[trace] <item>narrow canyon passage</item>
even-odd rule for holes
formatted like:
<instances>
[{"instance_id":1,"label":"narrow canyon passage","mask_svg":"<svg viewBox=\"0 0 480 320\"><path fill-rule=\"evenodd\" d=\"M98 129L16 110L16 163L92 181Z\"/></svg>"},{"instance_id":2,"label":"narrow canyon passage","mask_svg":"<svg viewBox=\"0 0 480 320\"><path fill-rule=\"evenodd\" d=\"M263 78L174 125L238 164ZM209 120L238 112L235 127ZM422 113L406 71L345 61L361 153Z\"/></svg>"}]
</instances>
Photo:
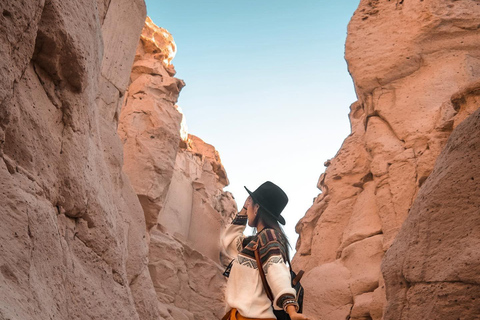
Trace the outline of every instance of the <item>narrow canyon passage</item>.
<instances>
[{"instance_id":1,"label":"narrow canyon passage","mask_svg":"<svg viewBox=\"0 0 480 320\"><path fill-rule=\"evenodd\" d=\"M220 319L225 312L223 268L232 260L220 247L222 232L238 211L234 195L224 189L230 182L216 147L187 131L184 116L176 104L185 82L177 78L173 63L177 48L172 35L147 16L144 0L100 0L90 3L77 0L6 0L1 3L0 48L0 192L0 319L133 319L200 320ZM480 128L480 7L476 1L361 1L349 24L345 55L358 99L350 108L351 130L335 157L327 161L318 182L319 194L295 228L299 236L293 261L294 270L306 270L302 283L305 288L304 312L314 319L332 320L345 319L357 320L476 319L480 316L480 266L478 257Z\"/></svg>"}]
</instances>

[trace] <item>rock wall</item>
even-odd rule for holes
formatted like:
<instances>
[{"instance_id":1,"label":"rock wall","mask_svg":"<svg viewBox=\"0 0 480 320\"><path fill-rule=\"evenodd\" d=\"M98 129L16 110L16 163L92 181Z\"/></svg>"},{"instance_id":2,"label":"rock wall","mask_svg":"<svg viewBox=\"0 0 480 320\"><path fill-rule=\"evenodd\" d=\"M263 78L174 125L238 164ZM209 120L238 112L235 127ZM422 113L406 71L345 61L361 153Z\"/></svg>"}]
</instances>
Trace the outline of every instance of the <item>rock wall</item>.
<instances>
[{"instance_id":1,"label":"rock wall","mask_svg":"<svg viewBox=\"0 0 480 320\"><path fill-rule=\"evenodd\" d=\"M146 14L144 1L108 0L89 1L71 0L3 0L0 5L0 55L0 216L0 319L161 319L157 302L147 263L148 249L143 211L127 177L122 173L123 149L116 133L118 115L128 81L136 47Z\"/></svg>"},{"instance_id":2,"label":"rock wall","mask_svg":"<svg viewBox=\"0 0 480 320\"><path fill-rule=\"evenodd\" d=\"M220 319L224 314L223 289L225 282L220 261L220 234L226 224L236 212L236 205L231 194L222 190L229 182L215 147L192 135L186 135L182 127L182 115L175 104L184 82L174 77L175 71L171 63L177 47L167 30L157 27L148 17L137 49L131 76L131 81L121 114L118 132L124 144L124 170L130 178L144 211L148 231L149 253L149 269L161 308L161 314L166 319L182 320Z\"/></svg>"},{"instance_id":3,"label":"rock wall","mask_svg":"<svg viewBox=\"0 0 480 320\"><path fill-rule=\"evenodd\" d=\"M480 244L480 236L478 228L480 221L479 209L480 203L480 110L477 110L454 130L438 159L432 173L421 189L401 230L387 254L382 265L387 291L386 319L477 319L480 314L480 279L480 254L478 249ZM461 103L466 107L478 108L480 100L480 83L474 90L465 91Z\"/></svg>"},{"instance_id":4,"label":"rock wall","mask_svg":"<svg viewBox=\"0 0 480 320\"><path fill-rule=\"evenodd\" d=\"M419 190L431 174L436 160L453 129L478 108L477 97L467 92L476 92L476 83L480 78L480 35L478 31L480 7L473 1L392 1L362 0L349 25L346 47L346 58L359 100L351 106L350 118L352 131L334 158L326 162L327 169L320 178L318 186L322 192L296 227L300 236L293 267L307 270L304 280L306 293L305 309L307 313L322 315L322 319L382 319L385 305L385 286L380 266L386 250L391 246L408 214ZM400 305L406 301L417 301L426 287L432 293L435 285L421 286L420 282L428 278L409 271L408 256L401 269L393 268L394 262L405 261L396 254L404 249L414 236L405 235L383 268L384 274L390 277L388 284L404 275L408 278L402 284L411 280L420 285L406 293L413 296L405 299L406 288L389 288L388 298L395 297L391 304ZM390 304L385 319L398 319L394 315L400 308ZM413 308L406 310L402 319L406 319L419 309ZM428 315L417 319L435 318L440 307ZM411 259L419 258L413 254Z\"/></svg>"}]
</instances>

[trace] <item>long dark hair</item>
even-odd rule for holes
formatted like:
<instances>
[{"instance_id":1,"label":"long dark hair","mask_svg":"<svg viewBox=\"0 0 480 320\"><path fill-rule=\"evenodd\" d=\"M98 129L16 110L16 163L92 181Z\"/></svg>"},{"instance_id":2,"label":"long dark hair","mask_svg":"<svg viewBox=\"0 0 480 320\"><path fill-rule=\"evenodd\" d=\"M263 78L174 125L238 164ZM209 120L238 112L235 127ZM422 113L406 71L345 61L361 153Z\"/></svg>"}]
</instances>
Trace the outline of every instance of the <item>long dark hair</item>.
<instances>
[{"instance_id":1,"label":"long dark hair","mask_svg":"<svg viewBox=\"0 0 480 320\"><path fill-rule=\"evenodd\" d=\"M280 235L279 242L283 245L285 252L287 261L290 265L290 260L289 249L291 246L285 233L283 229L280 225L278 221L270 214L265 211L265 209L260 206L253 222L254 227L256 233L256 227L261 218L262 223L263 223L265 228L270 228L276 230ZM257 204L252 197L252 201L254 205Z\"/></svg>"}]
</instances>

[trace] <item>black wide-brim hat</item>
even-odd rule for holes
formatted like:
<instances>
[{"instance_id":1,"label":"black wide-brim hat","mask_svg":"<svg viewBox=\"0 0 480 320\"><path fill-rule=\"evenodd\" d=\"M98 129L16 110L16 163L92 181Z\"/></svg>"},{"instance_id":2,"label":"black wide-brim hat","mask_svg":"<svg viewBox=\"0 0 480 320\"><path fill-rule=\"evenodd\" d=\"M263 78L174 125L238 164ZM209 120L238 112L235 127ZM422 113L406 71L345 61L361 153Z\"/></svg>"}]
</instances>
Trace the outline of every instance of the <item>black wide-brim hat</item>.
<instances>
[{"instance_id":1,"label":"black wide-brim hat","mask_svg":"<svg viewBox=\"0 0 480 320\"><path fill-rule=\"evenodd\" d=\"M281 215L281 213L287 204L288 202L288 198L285 192L279 187L273 183L268 181L260 185L253 193L245 186L246 191L250 194L255 203L259 204L265 211L283 225L285 225L285 219Z\"/></svg>"}]
</instances>

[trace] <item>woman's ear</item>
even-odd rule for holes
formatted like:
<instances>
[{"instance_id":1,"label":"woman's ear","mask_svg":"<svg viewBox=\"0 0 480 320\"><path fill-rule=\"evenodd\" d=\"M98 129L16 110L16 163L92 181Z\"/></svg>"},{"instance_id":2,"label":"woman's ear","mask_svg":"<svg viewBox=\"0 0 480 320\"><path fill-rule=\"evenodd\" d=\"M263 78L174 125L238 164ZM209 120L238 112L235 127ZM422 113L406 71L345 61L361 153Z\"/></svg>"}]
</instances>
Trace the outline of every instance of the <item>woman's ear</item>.
<instances>
[{"instance_id":1,"label":"woman's ear","mask_svg":"<svg viewBox=\"0 0 480 320\"><path fill-rule=\"evenodd\" d=\"M260 207L259 204L255 204L254 209L254 211L255 215L256 215Z\"/></svg>"}]
</instances>

